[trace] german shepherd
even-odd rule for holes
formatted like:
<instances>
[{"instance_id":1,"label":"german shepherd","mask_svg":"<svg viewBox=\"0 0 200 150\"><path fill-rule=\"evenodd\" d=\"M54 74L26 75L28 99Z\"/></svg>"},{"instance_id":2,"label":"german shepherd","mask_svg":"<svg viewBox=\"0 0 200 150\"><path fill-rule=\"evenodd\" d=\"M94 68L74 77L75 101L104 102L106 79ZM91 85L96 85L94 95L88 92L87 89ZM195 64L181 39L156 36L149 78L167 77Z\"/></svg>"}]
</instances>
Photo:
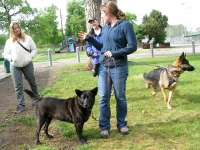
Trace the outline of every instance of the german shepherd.
<instances>
[{"instance_id":1,"label":"german shepherd","mask_svg":"<svg viewBox=\"0 0 200 150\"><path fill-rule=\"evenodd\" d=\"M151 93L152 96L157 99L158 99L155 94L161 90L165 101L166 101L167 107L170 110L172 110L172 108L170 105L170 101L173 93L175 89L178 84L178 79L180 75L181 74L185 71L192 71L196 69L191 65L190 65L188 60L186 58L186 54L183 52L179 58L170 65L166 67L160 67L153 70L148 73L143 73L143 76L145 80L146 84L146 88L148 88L152 87L153 89L153 91ZM166 89L170 90L169 91L168 99L165 90Z\"/></svg>"},{"instance_id":2,"label":"german shepherd","mask_svg":"<svg viewBox=\"0 0 200 150\"><path fill-rule=\"evenodd\" d=\"M44 124L44 131L48 139L49 138L53 138L53 136L49 135L48 131L49 123L50 125L52 119L55 118L61 121L64 121L69 122L74 124L76 129L76 132L80 141L84 144L88 142L87 141L82 135L83 128L84 124L89 118L91 114L91 111L93 107L95 101L95 97L97 94L98 89L96 86L94 89L90 90L85 90L81 91L76 89L75 91L77 96L72 98L64 99L55 98L51 97L36 99L36 98L35 94L31 91L27 89L23 90L30 96L32 100L32 104L34 105L35 113L37 121L36 142L37 145L41 143L39 139L40 130Z\"/></svg>"}]
</instances>

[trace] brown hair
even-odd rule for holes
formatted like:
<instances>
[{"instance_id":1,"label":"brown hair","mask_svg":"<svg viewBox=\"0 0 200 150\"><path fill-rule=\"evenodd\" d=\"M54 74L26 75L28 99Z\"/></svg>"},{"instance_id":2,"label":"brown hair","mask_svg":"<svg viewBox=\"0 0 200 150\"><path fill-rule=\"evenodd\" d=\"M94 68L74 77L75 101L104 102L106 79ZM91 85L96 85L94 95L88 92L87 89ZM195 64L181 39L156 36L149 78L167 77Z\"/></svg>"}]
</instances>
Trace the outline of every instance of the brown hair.
<instances>
[{"instance_id":1,"label":"brown hair","mask_svg":"<svg viewBox=\"0 0 200 150\"><path fill-rule=\"evenodd\" d=\"M126 19L126 17L125 13L124 13L120 10L115 2L111 1L107 2L106 4L102 5L101 4L100 10L104 12L106 13L104 14L110 14L114 16L116 16L117 19L121 20L122 19Z\"/></svg>"},{"instance_id":2,"label":"brown hair","mask_svg":"<svg viewBox=\"0 0 200 150\"><path fill-rule=\"evenodd\" d=\"M13 42L17 41L17 38L19 38L15 35L13 27L15 23L16 24L17 24L21 30L20 37L18 37L24 41L25 41L25 35L22 31L21 27L20 27L19 23L15 22L11 22L10 27L10 38L11 38Z\"/></svg>"}]
</instances>

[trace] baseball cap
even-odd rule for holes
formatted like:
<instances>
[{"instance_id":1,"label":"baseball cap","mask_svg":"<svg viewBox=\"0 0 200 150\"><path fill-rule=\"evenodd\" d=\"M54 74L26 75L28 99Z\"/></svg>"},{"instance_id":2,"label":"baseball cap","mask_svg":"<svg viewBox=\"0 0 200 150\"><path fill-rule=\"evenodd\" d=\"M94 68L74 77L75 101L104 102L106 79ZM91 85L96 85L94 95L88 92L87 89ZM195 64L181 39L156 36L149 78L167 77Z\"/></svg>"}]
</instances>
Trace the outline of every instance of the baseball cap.
<instances>
[{"instance_id":1,"label":"baseball cap","mask_svg":"<svg viewBox=\"0 0 200 150\"><path fill-rule=\"evenodd\" d=\"M98 20L96 18L92 18L88 20L88 23L90 23L90 21Z\"/></svg>"}]
</instances>

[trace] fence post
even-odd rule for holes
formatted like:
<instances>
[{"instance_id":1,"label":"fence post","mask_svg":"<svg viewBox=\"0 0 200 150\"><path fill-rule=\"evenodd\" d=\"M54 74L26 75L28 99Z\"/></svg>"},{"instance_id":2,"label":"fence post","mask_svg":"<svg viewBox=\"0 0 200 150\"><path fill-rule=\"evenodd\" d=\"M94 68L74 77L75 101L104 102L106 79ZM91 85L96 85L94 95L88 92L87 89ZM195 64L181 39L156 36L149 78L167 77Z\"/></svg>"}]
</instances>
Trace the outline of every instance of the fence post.
<instances>
[{"instance_id":1,"label":"fence post","mask_svg":"<svg viewBox=\"0 0 200 150\"><path fill-rule=\"evenodd\" d=\"M77 48L76 46L76 50L77 62L80 63L80 54L79 53L80 47L78 46Z\"/></svg>"},{"instance_id":2,"label":"fence post","mask_svg":"<svg viewBox=\"0 0 200 150\"><path fill-rule=\"evenodd\" d=\"M153 44L155 40L155 38L153 38L150 40L150 44L151 56L154 57Z\"/></svg>"},{"instance_id":3,"label":"fence post","mask_svg":"<svg viewBox=\"0 0 200 150\"><path fill-rule=\"evenodd\" d=\"M192 40L192 49L194 55L195 53L195 42L196 41Z\"/></svg>"},{"instance_id":4,"label":"fence post","mask_svg":"<svg viewBox=\"0 0 200 150\"><path fill-rule=\"evenodd\" d=\"M52 66L52 60L51 55L51 51L52 50L48 49L48 54L49 66Z\"/></svg>"},{"instance_id":5,"label":"fence post","mask_svg":"<svg viewBox=\"0 0 200 150\"><path fill-rule=\"evenodd\" d=\"M153 42L151 40L150 44L151 56L154 57L153 46Z\"/></svg>"}]
</instances>

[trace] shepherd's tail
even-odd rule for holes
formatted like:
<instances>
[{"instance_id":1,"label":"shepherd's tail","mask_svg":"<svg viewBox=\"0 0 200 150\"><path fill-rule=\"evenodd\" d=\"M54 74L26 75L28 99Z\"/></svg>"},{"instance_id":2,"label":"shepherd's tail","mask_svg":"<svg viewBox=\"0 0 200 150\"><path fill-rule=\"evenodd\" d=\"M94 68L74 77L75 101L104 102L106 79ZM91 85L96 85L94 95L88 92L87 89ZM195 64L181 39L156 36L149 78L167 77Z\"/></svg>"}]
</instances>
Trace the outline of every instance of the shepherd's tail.
<instances>
[{"instance_id":1,"label":"shepherd's tail","mask_svg":"<svg viewBox=\"0 0 200 150\"><path fill-rule=\"evenodd\" d=\"M27 89L24 89L24 90L30 97L32 101L32 105L34 105L37 100L36 95L31 91Z\"/></svg>"},{"instance_id":2,"label":"shepherd's tail","mask_svg":"<svg viewBox=\"0 0 200 150\"><path fill-rule=\"evenodd\" d=\"M145 71L143 74L143 77L145 80L148 79L148 75Z\"/></svg>"}]
</instances>

